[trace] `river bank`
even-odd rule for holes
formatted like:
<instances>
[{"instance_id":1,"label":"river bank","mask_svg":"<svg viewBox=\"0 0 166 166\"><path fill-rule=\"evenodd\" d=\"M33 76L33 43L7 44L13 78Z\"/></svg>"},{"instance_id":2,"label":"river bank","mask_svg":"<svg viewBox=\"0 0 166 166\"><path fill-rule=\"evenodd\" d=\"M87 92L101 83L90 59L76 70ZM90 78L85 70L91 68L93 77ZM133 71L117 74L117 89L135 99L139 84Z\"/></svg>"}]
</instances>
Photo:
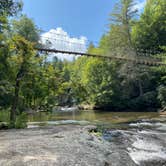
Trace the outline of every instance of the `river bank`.
<instances>
[{"instance_id":1,"label":"river bank","mask_svg":"<svg viewBox=\"0 0 166 166\"><path fill-rule=\"evenodd\" d=\"M104 132L102 136L95 133L96 126L88 125L83 126L77 125L67 125L49 126L17 130L8 130L0 132L0 166L30 166L77 166L126 166L161 166L166 165L166 131L165 118L163 123L157 121L153 122L142 121L135 123L130 123L128 129L109 129Z\"/></svg>"}]
</instances>

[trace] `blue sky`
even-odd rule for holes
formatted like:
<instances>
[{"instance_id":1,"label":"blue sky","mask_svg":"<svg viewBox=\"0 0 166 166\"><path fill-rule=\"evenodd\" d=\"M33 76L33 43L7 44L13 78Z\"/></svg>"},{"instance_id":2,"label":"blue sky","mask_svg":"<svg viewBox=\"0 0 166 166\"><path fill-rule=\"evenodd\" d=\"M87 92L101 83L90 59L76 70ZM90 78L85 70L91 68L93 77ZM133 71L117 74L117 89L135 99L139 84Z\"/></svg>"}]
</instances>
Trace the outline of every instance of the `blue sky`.
<instances>
[{"instance_id":1,"label":"blue sky","mask_svg":"<svg viewBox=\"0 0 166 166\"><path fill-rule=\"evenodd\" d=\"M112 10L114 5L117 0L23 0L24 4L24 7L23 12L33 19L38 26L42 29L48 31L51 29L55 28L60 27L69 34L74 37L85 36L90 40L94 41L98 41L102 34L106 31L107 31L109 20L109 15ZM144 0L139 0L142 1Z\"/></svg>"},{"instance_id":2,"label":"blue sky","mask_svg":"<svg viewBox=\"0 0 166 166\"><path fill-rule=\"evenodd\" d=\"M109 14L111 11L115 2L115 0L103 0L106 1L100 0L23 0L24 4L24 8L23 12L27 14L30 18L34 18L33 19L38 26L47 31L53 28L61 27L62 28L72 36L86 36L89 40L98 41L100 37L107 29Z\"/></svg>"}]
</instances>

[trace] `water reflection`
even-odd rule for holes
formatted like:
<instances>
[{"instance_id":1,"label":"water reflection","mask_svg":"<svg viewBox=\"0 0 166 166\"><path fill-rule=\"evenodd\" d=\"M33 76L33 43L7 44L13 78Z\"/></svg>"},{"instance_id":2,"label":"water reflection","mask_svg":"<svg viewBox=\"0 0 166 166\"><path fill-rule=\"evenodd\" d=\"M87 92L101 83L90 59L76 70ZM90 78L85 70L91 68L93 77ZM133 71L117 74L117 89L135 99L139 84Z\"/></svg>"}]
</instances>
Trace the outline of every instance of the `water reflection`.
<instances>
[{"instance_id":1,"label":"water reflection","mask_svg":"<svg viewBox=\"0 0 166 166\"><path fill-rule=\"evenodd\" d=\"M109 123L113 124L129 122L138 120L147 119L156 118L160 117L158 113L150 112L110 112L94 111L90 110L91 111L82 111L64 112L57 112L53 113L43 112L39 112L35 114L31 115L29 115L29 122L37 122L56 121L62 121L66 120L81 121L86 121L94 123L104 123L102 124Z\"/></svg>"}]
</instances>

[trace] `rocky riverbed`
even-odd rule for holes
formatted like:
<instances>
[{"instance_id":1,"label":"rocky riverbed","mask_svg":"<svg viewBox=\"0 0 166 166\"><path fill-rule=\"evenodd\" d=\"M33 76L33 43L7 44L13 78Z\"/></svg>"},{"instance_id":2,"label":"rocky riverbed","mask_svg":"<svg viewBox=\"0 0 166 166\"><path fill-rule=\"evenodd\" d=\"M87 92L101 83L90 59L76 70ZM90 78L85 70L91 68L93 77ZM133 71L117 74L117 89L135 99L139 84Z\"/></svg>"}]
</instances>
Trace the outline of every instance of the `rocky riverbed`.
<instances>
[{"instance_id":1,"label":"rocky riverbed","mask_svg":"<svg viewBox=\"0 0 166 166\"><path fill-rule=\"evenodd\" d=\"M34 128L19 130L14 130L0 131L0 166L135 166L139 165L144 166L166 166L166 127L164 123L156 123L140 122L138 123L129 123L130 128L127 130L123 129L114 129L106 130L102 136L98 136L93 132L88 132L96 127L94 126L67 125L53 126L47 126L38 128Z\"/></svg>"}]
</instances>

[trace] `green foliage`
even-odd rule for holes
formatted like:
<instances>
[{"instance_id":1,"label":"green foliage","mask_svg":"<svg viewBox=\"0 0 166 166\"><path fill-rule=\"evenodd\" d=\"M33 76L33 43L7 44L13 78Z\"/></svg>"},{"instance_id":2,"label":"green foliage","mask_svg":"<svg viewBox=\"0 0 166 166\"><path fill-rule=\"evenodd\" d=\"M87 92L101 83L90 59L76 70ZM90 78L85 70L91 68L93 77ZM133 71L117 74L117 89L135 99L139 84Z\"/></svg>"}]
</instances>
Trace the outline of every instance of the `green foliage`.
<instances>
[{"instance_id":1,"label":"green foliage","mask_svg":"<svg viewBox=\"0 0 166 166\"><path fill-rule=\"evenodd\" d=\"M15 128L20 129L28 127L27 126L27 114L25 113L23 113L21 114L16 117Z\"/></svg>"},{"instance_id":2,"label":"green foliage","mask_svg":"<svg viewBox=\"0 0 166 166\"><path fill-rule=\"evenodd\" d=\"M54 106L70 106L78 104L85 104L97 107L107 107L117 111L132 109L136 109L142 111L151 107L165 107L166 103L166 67L154 67L152 68L143 66L130 62L126 62L122 61L88 57L80 57L71 62L62 61L55 57L52 61L48 61L47 54L38 53L34 51L34 47L39 46L39 30L32 20L25 15L21 16L16 19L11 21L12 26L7 25L9 21L8 17L17 14L21 8L21 4L11 0L0 1L0 44L4 45L0 50L0 108L4 110L12 109L10 116L17 113L16 123L12 123L13 127L22 128L26 127L26 116L23 112L28 109L39 110L47 110L51 111ZM165 7L166 5L165 0L148 0L144 11L139 18L135 16L138 10L133 10L134 0L120 0L116 6L110 17L110 25L107 33L103 34L97 46L90 44L87 53L96 54L137 59L143 57L138 57L138 53L135 48L159 50L163 52L152 56L162 58L163 62L166 62L165 54L166 42L166 24L165 20L166 16ZM10 119L4 115L0 111L0 121L5 121Z\"/></svg>"},{"instance_id":3,"label":"green foliage","mask_svg":"<svg viewBox=\"0 0 166 166\"><path fill-rule=\"evenodd\" d=\"M133 20L135 17L137 13L137 10L133 10L135 5L134 0L120 0L119 3L116 4L114 9L110 16L111 16L110 19L111 22L110 27L109 37L110 51L114 51L114 55L119 54L124 54L128 53L131 49L133 45L133 43L131 39L131 32L133 24Z\"/></svg>"},{"instance_id":4,"label":"green foliage","mask_svg":"<svg viewBox=\"0 0 166 166\"><path fill-rule=\"evenodd\" d=\"M5 110L0 110L0 122L4 122L8 123L10 118L10 112L8 110L4 111Z\"/></svg>"},{"instance_id":5,"label":"green foliage","mask_svg":"<svg viewBox=\"0 0 166 166\"><path fill-rule=\"evenodd\" d=\"M140 19L134 27L132 31L132 37L134 42L136 46L142 49L149 49L156 50L160 50L159 47L161 46L165 46L166 44L166 37L165 39L166 33L166 20L165 22L166 14L165 10L166 8L166 1L164 0L148 0L146 4L144 12L142 14Z\"/></svg>"},{"instance_id":6,"label":"green foliage","mask_svg":"<svg viewBox=\"0 0 166 166\"><path fill-rule=\"evenodd\" d=\"M159 86L158 91L158 96L157 97L159 101L161 104L161 105L163 108L166 107L166 86Z\"/></svg>"},{"instance_id":7,"label":"green foliage","mask_svg":"<svg viewBox=\"0 0 166 166\"><path fill-rule=\"evenodd\" d=\"M129 104L129 108L134 109L140 111L146 108L150 110L150 111L154 111L150 109L154 109L158 107L158 103L156 99L157 95L157 92L153 91L155 92L148 92L144 94L143 95L136 98L132 100L131 101Z\"/></svg>"},{"instance_id":8,"label":"green foliage","mask_svg":"<svg viewBox=\"0 0 166 166\"><path fill-rule=\"evenodd\" d=\"M15 35L19 35L23 37L28 41L36 43L38 43L39 39L39 30L35 25L32 20L27 17L28 16L22 15L24 16L20 16L22 17L18 19L20 20L13 20L12 25L13 23L12 29L12 33Z\"/></svg>"},{"instance_id":9,"label":"green foliage","mask_svg":"<svg viewBox=\"0 0 166 166\"><path fill-rule=\"evenodd\" d=\"M13 16L19 12L17 11L20 11L21 10L23 5L22 1L8 0L3 1L5 0L1 0L0 3L0 15L4 15L5 14L9 16Z\"/></svg>"}]
</instances>

